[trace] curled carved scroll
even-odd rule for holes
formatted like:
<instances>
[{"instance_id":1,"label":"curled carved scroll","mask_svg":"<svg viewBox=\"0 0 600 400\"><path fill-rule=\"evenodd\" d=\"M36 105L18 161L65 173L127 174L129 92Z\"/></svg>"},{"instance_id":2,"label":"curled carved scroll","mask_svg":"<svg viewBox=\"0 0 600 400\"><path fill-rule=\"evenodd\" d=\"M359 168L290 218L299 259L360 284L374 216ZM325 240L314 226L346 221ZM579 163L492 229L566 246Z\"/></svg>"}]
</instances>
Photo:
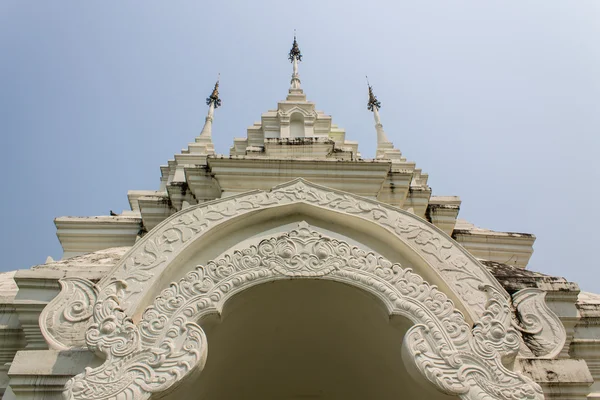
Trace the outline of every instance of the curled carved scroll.
<instances>
[{"instance_id":1,"label":"curled carved scroll","mask_svg":"<svg viewBox=\"0 0 600 400\"><path fill-rule=\"evenodd\" d=\"M544 399L540 387L529 379L504 367L501 359L514 357L519 347L518 335L510 322L510 306L502 294L492 287L486 288L488 298L482 318L472 329L448 297L411 270L339 240L322 236L303 223L298 229L227 254L223 258L198 267L165 289L147 309L136 326L121 308L118 286L107 290L108 295L99 299L94 307L93 322L86 335L88 346L106 358L104 364L76 376L67 383L65 394L67 400L98 399L145 400L152 394L166 389L193 371L202 370L206 356L206 336L196 323L204 314L217 311L219 306L236 293L256 284L281 279L297 278L326 279L352 284L371 293L386 302L392 314L404 315L416 323L405 336L404 345L421 373L441 390L471 400L494 399ZM127 285L125 280L110 285Z\"/></svg>"},{"instance_id":2,"label":"curled carved scroll","mask_svg":"<svg viewBox=\"0 0 600 400\"><path fill-rule=\"evenodd\" d=\"M84 335L91 318L94 304L98 294L98 289L92 282L86 279L75 277L60 279L61 292L46 306L40 315L39 324L44 337L49 344L51 348L62 350L73 348L82 348L86 346Z\"/></svg>"},{"instance_id":3,"label":"curled carved scroll","mask_svg":"<svg viewBox=\"0 0 600 400\"><path fill-rule=\"evenodd\" d=\"M104 356L106 360L99 368L88 368L82 373L69 380L66 384L64 394L65 399L107 399L124 400L145 399L152 393L164 391L182 378L194 367L202 368L206 359L206 336L200 327L184 318L174 318L150 346L142 346L139 328L132 321L121 309L117 296L111 295L97 301L94 307L94 322L87 331L86 338L89 348Z\"/></svg>"},{"instance_id":4,"label":"curled carved scroll","mask_svg":"<svg viewBox=\"0 0 600 400\"><path fill-rule=\"evenodd\" d=\"M458 395L463 399L475 400L482 399L544 399L540 386L521 374L508 370L502 363L503 358L513 358L517 353L520 345L518 332L506 323L510 318L510 309L503 298L493 287L486 287L488 298L483 317L473 327L469 340L464 342L448 341L436 336L431 329L423 324L418 324L410 328L405 336L403 347L419 371L440 390L448 394Z\"/></svg>"},{"instance_id":5,"label":"curled carved scroll","mask_svg":"<svg viewBox=\"0 0 600 400\"><path fill-rule=\"evenodd\" d=\"M564 346L566 339L566 331L562 323L558 317L547 305L545 300L546 292L536 288L525 288L513 294L512 299L516 313L516 321L515 326L522 334L523 340L525 344L533 353L536 357L543 358L554 358L560 353Z\"/></svg>"}]
</instances>

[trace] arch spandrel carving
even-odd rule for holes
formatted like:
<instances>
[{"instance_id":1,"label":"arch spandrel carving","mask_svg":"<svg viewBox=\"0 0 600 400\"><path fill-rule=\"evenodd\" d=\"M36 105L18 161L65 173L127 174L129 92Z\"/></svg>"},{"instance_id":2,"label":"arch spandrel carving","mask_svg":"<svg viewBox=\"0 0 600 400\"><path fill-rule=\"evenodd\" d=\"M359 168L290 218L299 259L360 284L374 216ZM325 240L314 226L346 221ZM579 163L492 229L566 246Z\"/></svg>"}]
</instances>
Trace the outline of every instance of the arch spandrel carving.
<instances>
[{"instance_id":1,"label":"arch spandrel carving","mask_svg":"<svg viewBox=\"0 0 600 400\"><path fill-rule=\"evenodd\" d=\"M484 312L485 294L480 288L485 285L492 286L508 300L508 295L488 271L465 250L439 229L410 213L377 201L315 185L302 179L297 179L286 184L278 186L270 191L255 191L191 207L172 216L156 227L134 246L109 275L98 284L103 290L110 293L111 282L122 281L127 283L121 303L129 314L133 314L144 293L160 276L168 264L195 241L210 233L211 230L238 218L261 210L295 204L304 204L321 209L325 212L330 211L343 214L350 218L358 218L382 227L399 240L437 274L448 286L463 305L469 320L474 321Z\"/></svg>"},{"instance_id":2,"label":"arch spandrel carving","mask_svg":"<svg viewBox=\"0 0 600 400\"><path fill-rule=\"evenodd\" d=\"M164 289L135 325L120 306L119 297L127 284L124 280L114 283L115 293L99 297L93 308L93 321L86 333L87 346L107 359L99 368L88 369L68 382L65 391L66 399L146 399L153 393L162 392L191 373L202 369L207 355L206 337L197 322L203 315L220 311L223 304L238 292L258 284L279 279L326 279L349 284L367 291L386 304L390 313L404 316L416 323L405 335L403 345L408 359L413 360L415 368L441 391L468 399L543 399L540 387L522 375L507 370L502 363L502 357L514 357L520 345L518 333L510 326L511 310L504 296L491 286L484 287L487 299L482 317L472 329L448 297L409 269L342 241L324 236L304 225L291 232L267 239L247 248L237 249L188 273L177 282Z\"/></svg>"}]
</instances>

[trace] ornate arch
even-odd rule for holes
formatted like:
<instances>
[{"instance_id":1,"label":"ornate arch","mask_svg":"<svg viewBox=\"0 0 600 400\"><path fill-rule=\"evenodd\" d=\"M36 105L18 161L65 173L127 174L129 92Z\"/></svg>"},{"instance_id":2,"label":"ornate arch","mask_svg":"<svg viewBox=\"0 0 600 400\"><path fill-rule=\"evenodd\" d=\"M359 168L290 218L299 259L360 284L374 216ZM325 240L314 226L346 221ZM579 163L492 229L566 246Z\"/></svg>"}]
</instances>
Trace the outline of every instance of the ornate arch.
<instances>
[{"instance_id":1,"label":"ornate arch","mask_svg":"<svg viewBox=\"0 0 600 400\"><path fill-rule=\"evenodd\" d=\"M124 281L127 287L121 289L120 300L126 312L132 315L142 296L160 277L167 267L178 255L195 242L212 231L236 219L259 211L296 204L302 204L329 212L340 213L349 218L367 221L385 229L394 237L398 239L429 266L448 286L465 307L469 320L473 321L483 316L486 294L481 288L486 285L493 287L508 302L509 296L489 272L466 251L438 228L408 212L385 204L348 193L334 190L310 183L300 178L267 191L255 191L190 207L175 214L161 223L140 240L99 284L101 297L116 292L115 282Z\"/></svg>"},{"instance_id":2,"label":"ornate arch","mask_svg":"<svg viewBox=\"0 0 600 400\"><path fill-rule=\"evenodd\" d=\"M352 285L367 291L385 303L391 315L403 315L415 323L404 336L404 350L420 372L441 391L468 399L544 399L540 387L529 379L503 367L502 357L515 357L520 345L519 333L510 326L511 310L503 295L491 286L485 286L486 299L482 316L472 329L448 297L409 269L342 241L324 236L312 230L304 222L298 229L261 241L256 245L230 251L221 258L198 267L164 290L146 310L138 323L134 324L121 307L119 299L128 282L118 281L115 285L116 291L98 299L93 308L93 321L86 333L87 347L107 358L104 364L74 377L66 385L65 398L69 400L99 399L142 400L167 389L187 375L203 368L207 352L206 336L197 322L205 315L220 311L224 303L236 293L258 284L281 279L327 279Z\"/></svg>"}]
</instances>

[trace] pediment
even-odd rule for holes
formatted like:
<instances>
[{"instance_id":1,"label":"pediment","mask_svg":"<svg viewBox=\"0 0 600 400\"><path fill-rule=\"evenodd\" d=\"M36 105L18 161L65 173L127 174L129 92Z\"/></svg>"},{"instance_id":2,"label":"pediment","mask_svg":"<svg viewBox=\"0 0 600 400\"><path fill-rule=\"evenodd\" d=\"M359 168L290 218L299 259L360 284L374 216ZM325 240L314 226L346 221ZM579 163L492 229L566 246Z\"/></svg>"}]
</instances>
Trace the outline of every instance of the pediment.
<instances>
[{"instance_id":1,"label":"pediment","mask_svg":"<svg viewBox=\"0 0 600 400\"><path fill-rule=\"evenodd\" d=\"M300 113L306 118L310 117L312 118L316 118L317 114L315 111L315 107L313 103L294 104L280 103L278 107L279 114L282 116L288 117L295 113Z\"/></svg>"}]
</instances>

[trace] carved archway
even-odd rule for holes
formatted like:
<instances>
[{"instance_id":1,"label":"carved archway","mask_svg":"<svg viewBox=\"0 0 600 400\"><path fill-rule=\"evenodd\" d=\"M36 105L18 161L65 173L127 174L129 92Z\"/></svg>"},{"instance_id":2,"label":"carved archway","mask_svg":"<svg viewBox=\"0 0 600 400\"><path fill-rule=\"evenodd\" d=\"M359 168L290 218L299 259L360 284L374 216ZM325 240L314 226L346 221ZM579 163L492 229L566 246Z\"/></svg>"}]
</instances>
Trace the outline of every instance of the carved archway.
<instances>
[{"instance_id":1,"label":"carved archway","mask_svg":"<svg viewBox=\"0 0 600 400\"><path fill-rule=\"evenodd\" d=\"M100 297L116 293L115 282L126 282L126 288L122 288L119 297L122 306L129 315L133 315L137 307L143 303L143 296L160 278L169 265L183 252L197 241L217 230L257 213L293 205L301 205L320 210L325 213L342 215L346 220L354 220L363 225L370 224L394 237L445 283L453 294L461 303L469 321L475 321L483 315L486 295L482 287L491 286L508 302L509 296L493 277L477 260L442 231L413 214L377 201L315 185L300 178L274 188L270 191L255 191L190 207L175 214L161 223L136 244L111 272L98 285L101 290Z\"/></svg>"},{"instance_id":2,"label":"carved archway","mask_svg":"<svg viewBox=\"0 0 600 400\"><path fill-rule=\"evenodd\" d=\"M208 355L206 365L199 374L192 374L171 390L151 396L150 400L203 400L226 399L262 400L266 399L307 400L325 399L363 400L367 399L390 400L422 399L433 400L458 400L458 396L450 396L439 391L415 370L411 359L406 361L402 351L403 336L414 323L401 316L390 316L384 304L373 296L354 286L326 279L285 279L257 285L236 294L225 303L221 313L202 320L200 324L208 339Z\"/></svg>"},{"instance_id":3,"label":"carved archway","mask_svg":"<svg viewBox=\"0 0 600 400\"><path fill-rule=\"evenodd\" d=\"M342 241L324 236L302 224L298 229L267 239L249 247L235 250L190 272L164 290L146 310L136 325L123 310L119 303L128 282L118 281L111 285L115 290L98 298L93 307L93 321L86 333L87 346L107 359L99 368L88 369L68 382L65 391L66 399L146 399L153 393L162 392L192 372L203 368L207 352L206 336L197 322L206 314L219 312L224 302L237 293L255 285L280 279L326 279L355 286L380 299L386 306L390 315L402 315L416 324L405 334L403 345L408 359L413 360L417 370L441 391L468 399L542 399L543 395L539 386L527 378L504 367L502 357L514 357L520 345L519 334L510 325L511 309L503 294L490 285L482 288L486 296L481 317L472 329L448 297L409 269ZM87 285L79 279L76 284Z\"/></svg>"}]
</instances>

